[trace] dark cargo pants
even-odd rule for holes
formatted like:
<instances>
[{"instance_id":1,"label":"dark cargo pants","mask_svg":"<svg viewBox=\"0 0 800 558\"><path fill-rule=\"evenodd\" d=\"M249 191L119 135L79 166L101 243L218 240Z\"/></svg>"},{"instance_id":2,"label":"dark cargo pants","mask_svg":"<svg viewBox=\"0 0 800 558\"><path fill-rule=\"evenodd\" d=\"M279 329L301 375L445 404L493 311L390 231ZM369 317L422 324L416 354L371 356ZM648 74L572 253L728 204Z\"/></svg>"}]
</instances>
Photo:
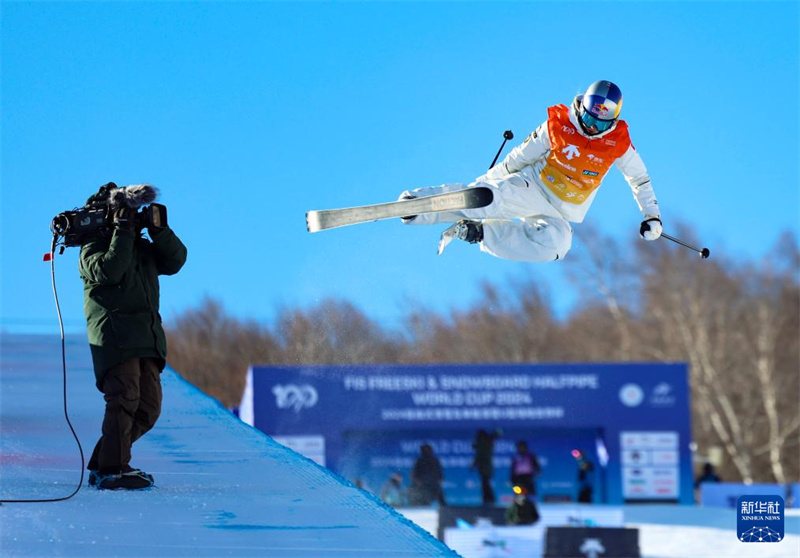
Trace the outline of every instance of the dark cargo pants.
<instances>
[{"instance_id":1,"label":"dark cargo pants","mask_svg":"<svg viewBox=\"0 0 800 558\"><path fill-rule=\"evenodd\" d=\"M160 415L162 398L162 390L160 378L160 367L155 359L143 358L135 358L124 362L108 370L104 376L101 388L106 402L105 414L102 426L102 434L95 447L88 464L88 469L98 471L102 474L117 474L131 461L131 445L153 427Z\"/></svg>"}]
</instances>

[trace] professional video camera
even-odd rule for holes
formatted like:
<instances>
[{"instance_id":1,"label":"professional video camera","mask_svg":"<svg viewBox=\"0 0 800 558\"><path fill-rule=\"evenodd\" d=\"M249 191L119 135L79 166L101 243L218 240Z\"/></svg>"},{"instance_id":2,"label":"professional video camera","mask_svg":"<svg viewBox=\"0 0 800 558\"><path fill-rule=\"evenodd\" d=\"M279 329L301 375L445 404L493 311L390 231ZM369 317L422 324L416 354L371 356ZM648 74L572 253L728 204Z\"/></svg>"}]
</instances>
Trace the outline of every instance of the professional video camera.
<instances>
[{"instance_id":1,"label":"professional video camera","mask_svg":"<svg viewBox=\"0 0 800 558\"><path fill-rule=\"evenodd\" d=\"M125 207L135 210L134 216L136 229L141 230L146 227L159 229L167 226L167 218L166 207L154 202L158 194L157 189L150 185L135 185L119 188L115 183L111 182L100 187L99 191L88 199L84 207L60 213L52 220L50 228L55 237L62 238L61 244L67 247L80 245L91 237L99 235L110 235L113 229L113 215L116 210Z\"/></svg>"}]
</instances>

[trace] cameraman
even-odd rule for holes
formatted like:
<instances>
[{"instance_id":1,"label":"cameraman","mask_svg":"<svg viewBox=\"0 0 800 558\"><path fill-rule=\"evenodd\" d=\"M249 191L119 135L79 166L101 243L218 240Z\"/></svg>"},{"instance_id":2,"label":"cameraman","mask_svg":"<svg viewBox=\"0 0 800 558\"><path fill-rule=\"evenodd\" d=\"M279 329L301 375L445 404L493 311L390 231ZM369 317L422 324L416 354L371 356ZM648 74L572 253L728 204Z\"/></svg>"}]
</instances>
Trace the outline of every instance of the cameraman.
<instances>
[{"instance_id":1,"label":"cameraman","mask_svg":"<svg viewBox=\"0 0 800 558\"><path fill-rule=\"evenodd\" d=\"M135 197L124 197L125 203L110 205L112 226L109 233L92 236L81 245L79 271L84 283L84 307L97 387L103 393L106 404L101 436L88 463L89 484L101 489L140 489L152 486L154 481L151 475L130 466L132 444L154 426L160 414L162 397L160 374L166 363L166 340L159 313L159 275L173 275L181 269L187 258L187 248L167 225L165 211L158 227L152 222L144 223ZM111 183L100 190L126 191ZM155 189L149 185L130 188L150 188L155 198ZM142 236L143 228L147 228L150 240ZM90 201L98 202L96 194Z\"/></svg>"}]
</instances>

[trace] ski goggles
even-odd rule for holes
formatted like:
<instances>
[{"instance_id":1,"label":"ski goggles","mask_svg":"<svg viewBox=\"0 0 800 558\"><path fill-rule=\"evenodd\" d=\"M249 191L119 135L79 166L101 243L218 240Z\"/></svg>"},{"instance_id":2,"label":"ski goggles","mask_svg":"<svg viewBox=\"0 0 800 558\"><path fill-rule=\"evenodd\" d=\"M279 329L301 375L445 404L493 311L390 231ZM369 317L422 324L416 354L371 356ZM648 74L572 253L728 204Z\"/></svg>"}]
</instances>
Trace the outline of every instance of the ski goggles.
<instances>
[{"instance_id":1,"label":"ski goggles","mask_svg":"<svg viewBox=\"0 0 800 558\"><path fill-rule=\"evenodd\" d=\"M588 129L596 126L598 133L604 132L612 127L616 121L616 119L608 120L602 120L596 117L586 110L582 108L580 117L582 124Z\"/></svg>"}]
</instances>

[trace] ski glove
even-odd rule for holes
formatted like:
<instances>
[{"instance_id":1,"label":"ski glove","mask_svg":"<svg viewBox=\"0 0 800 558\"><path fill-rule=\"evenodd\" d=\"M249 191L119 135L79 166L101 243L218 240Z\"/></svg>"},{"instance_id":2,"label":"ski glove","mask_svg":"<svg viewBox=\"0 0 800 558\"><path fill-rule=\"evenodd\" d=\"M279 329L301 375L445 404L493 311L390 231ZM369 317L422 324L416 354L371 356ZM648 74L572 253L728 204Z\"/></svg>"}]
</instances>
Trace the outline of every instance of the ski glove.
<instances>
[{"instance_id":1,"label":"ski glove","mask_svg":"<svg viewBox=\"0 0 800 558\"><path fill-rule=\"evenodd\" d=\"M129 230L133 231L135 229L136 221L136 211L130 208L124 206L115 210L112 216L112 220L114 227L121 229Z\"/></svg>"},{"instance_id":2,"label":"ski glove","mask_svg":"<svg viewBox=\"0 0 800 558\"><path fill-rule=\"evenodd\" d=\"M651 217L642 222L640 226L640 235L646 240L650 241L658 239L662 233L662 223L659 217Z\"/></svg>"},{"instance_id":3,"label":"ski glove","mask_svg":"<svg viewBox=\"0 0 800 558\"><path fill-rule=\"evenodd\" d=\"M441 255L448 244L455 239L463 240L472 244L481 242L483 239L483 227L481 223L475 221L461 220L451 226L442 233L438 248L438 254Z\"/></svg>"}]
</instances>

